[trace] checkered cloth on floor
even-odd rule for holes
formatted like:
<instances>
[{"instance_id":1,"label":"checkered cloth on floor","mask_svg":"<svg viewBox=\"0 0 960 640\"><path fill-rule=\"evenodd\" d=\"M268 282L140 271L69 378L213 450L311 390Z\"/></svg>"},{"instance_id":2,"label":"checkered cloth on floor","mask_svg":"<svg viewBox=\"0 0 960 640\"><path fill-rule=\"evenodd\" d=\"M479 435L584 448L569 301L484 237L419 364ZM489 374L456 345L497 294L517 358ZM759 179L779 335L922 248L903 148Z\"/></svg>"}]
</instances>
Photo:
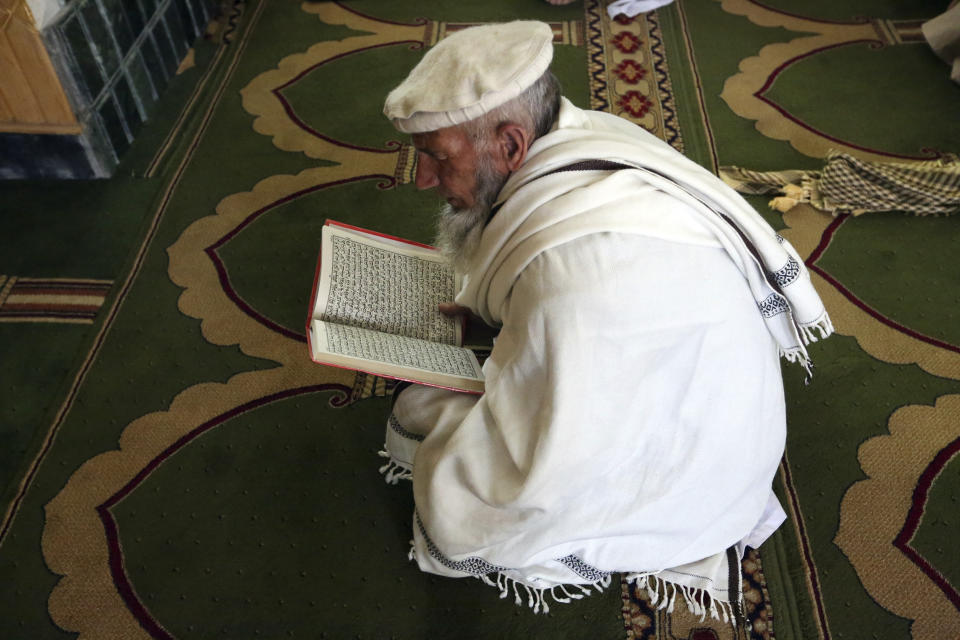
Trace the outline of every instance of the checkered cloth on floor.
<instances>
[{"instance_id":1,"label":"checkered cloth on floor","mask_svg":"<svg viewBox=\"0 0 960 640\"><path fill-rule=\"evenodd\" d=\"M857 215L868 212L903 211L921 215L951 214L960 211L960 159L952 155L937 160L904 163L894 162L887 163L865 161L844 153L833 151L828 154L827 163L822 171L791 170L768 172L753 171L734 166L720 167L719 174L723 180L740 193L753 194L783 193L769 204L777 210L786 211L801 202L835 215L847 213Z\"/></svg>"}]
</instances>

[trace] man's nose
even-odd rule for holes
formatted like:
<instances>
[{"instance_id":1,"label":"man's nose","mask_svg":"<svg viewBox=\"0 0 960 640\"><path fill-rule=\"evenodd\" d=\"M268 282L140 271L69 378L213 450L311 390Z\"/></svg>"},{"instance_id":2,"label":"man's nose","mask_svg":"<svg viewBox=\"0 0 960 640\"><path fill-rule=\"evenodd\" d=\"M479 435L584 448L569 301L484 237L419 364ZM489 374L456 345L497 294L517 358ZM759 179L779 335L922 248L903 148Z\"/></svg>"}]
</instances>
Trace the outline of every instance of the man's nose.
<instances>
[{"instance_id":1,"label":"man's nose","mask_svg":"<svg viewBox=\"0 0 960 640\"><path fill-rule=\"evenodd\" d=\"M434 188L439 184L439 179L432 158L423 153L419 153L417 159L417 167L415 179L415 184L418 189L422 190Z\"/></svg>"}]
</instances>

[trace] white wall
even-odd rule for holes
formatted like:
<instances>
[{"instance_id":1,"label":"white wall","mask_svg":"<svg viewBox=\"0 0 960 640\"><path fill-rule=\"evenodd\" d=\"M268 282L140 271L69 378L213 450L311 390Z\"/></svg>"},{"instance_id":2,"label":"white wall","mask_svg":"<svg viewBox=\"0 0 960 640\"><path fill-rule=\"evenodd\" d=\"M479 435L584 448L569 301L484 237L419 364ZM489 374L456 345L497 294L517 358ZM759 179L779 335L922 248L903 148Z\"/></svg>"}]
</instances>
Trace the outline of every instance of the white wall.
<instances>
[{"instance_id":1,"label":"white wall","mask_svg":"<svg viewBox=\"0 0 960 640\"><path fill-rule=\"evenodd\" d=\"M41 28L47 24L65 3L64 0L27 0L27 4L34 17L37 28Z\"/></svg>"}]
</instances>

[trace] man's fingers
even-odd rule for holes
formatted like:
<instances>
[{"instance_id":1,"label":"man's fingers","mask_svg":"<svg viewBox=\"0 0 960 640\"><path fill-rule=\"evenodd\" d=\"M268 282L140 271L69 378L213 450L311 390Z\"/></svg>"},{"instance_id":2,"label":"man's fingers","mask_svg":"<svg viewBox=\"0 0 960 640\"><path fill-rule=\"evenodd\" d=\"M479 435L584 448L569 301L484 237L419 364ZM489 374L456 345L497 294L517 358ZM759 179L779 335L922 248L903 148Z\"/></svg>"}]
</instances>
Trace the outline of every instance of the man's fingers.
<instances>
[{"instance_id":1,"label":"man's fingers","mask_svg":"<svg viewBox=\"0 0 960 640\"><path fill-rule=\"evenodd\" d=\"M444 314L450 316L461 316L470 314L470 309L466 307L453 303L439 303L438 306L439 311Z\"/></svg>"}]
</instances>

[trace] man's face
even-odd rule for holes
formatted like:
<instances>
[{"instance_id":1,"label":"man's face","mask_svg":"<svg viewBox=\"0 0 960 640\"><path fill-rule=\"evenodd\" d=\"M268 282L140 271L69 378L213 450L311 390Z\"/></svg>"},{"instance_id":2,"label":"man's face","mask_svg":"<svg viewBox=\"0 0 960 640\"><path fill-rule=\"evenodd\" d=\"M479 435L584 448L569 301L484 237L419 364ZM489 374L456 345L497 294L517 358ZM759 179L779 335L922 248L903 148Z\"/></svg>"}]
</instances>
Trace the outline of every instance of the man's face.
<instances>
[{"instance_id":1,"label":"man's face","mask_svg":"<svg viewBox=\"0 0 960 640\"><path fill-rule=\"evenodd\" d=\"M418 189L436 188L439 195L456 210L472 208L476 202L478 163L478 153L473 141L461 128L452 127L431 132L412 134L412 142L418 152L418 161L415 182Z\"/></svg>"},{"instance_id":2,"label":"man's face","mask_svg":"<svg viewBox=\"0 0 960 640\"><path fill-rule=\"evenodd\" d=\"M412 135L412 141L419 154L415 185L420 189L435 188L446 201L437 220L437 246L450 258L458 268L463 269L478 245L483 230L490 216L493 205L508 175L496 171L492 154L489 150L478 150L471 136L459 128L448 128L432 132Z\"/></svg>"}]
</instances>

